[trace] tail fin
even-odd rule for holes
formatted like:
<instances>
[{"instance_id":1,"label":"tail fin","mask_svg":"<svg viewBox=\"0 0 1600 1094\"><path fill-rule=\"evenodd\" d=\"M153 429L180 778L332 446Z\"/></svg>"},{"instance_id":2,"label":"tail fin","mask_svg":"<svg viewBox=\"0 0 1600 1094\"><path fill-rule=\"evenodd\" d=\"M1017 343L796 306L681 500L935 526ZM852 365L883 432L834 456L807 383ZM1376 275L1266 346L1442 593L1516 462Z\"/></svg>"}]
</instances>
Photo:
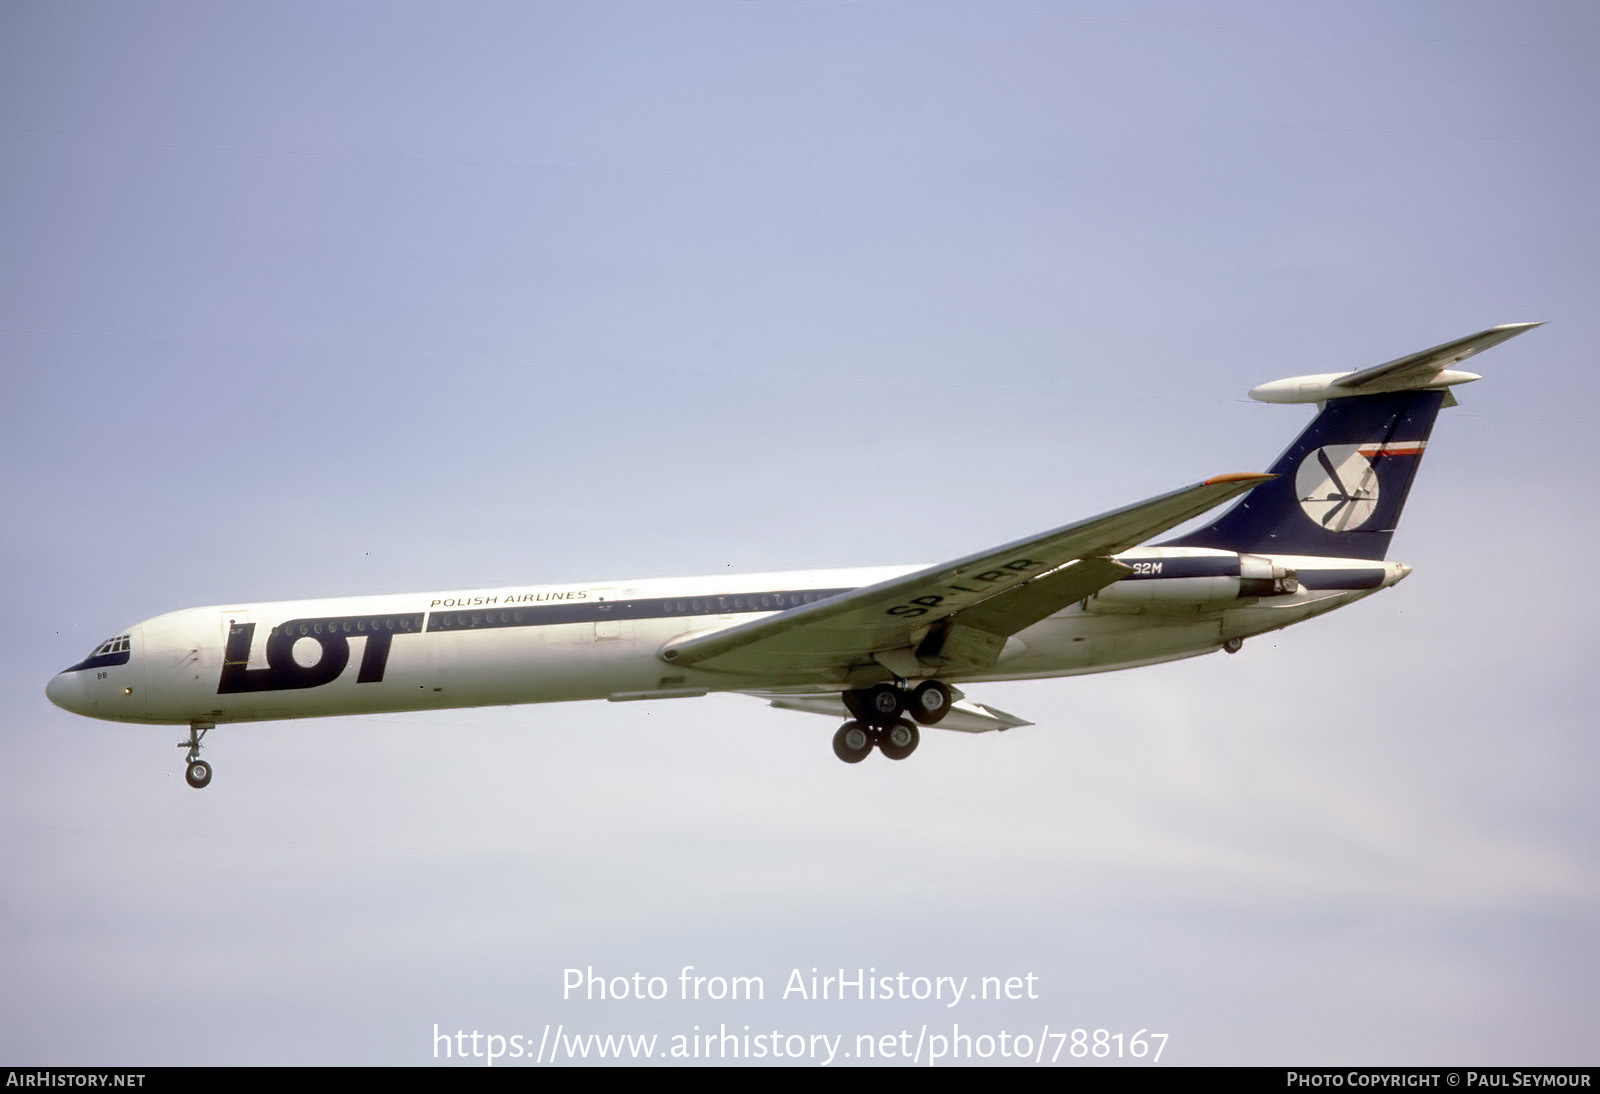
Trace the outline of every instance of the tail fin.
<instances>
[{"instance_id":1,"label":"tail fin","mask_svg":"<svg viewBox=\"0 0 1600 1094\"><path fill-rule=\"evenodd\" d=\"M1249 553L1287 554L1379 560L1384 559L1446 391L1421 390L1332 399L1270 468L1278 478L1258 487L1210 525L1163 545L1216 548Z\"/></svg>"},{"instance_id":2,"label":"tail fin","mask_svg":"<svg viewBox=\"0 0 1600 1094\"><path fill-rule=\"evenodd\" d=\"M1450 366L1542 324L1519 323L1498 326L1358 372L1294 377L1265 384L1251 391L1252 397L1266 402L1322 402L1320 413L1270 468L1277 478L1256 488L1209 526L1168 542L1166 546L1208 547L1250 553L1271 553L1383 560L1440 408L1457 405L1448 388L1480 378Z\"/></svg>"}]
</instances>

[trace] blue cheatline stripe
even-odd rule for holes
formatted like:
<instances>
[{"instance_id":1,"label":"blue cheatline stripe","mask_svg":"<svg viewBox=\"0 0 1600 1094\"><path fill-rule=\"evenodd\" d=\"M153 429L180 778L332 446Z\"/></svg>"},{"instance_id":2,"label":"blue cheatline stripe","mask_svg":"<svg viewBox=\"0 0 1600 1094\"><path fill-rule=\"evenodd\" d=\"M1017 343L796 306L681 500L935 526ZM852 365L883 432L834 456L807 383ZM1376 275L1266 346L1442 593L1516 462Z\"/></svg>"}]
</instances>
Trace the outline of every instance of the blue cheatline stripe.
<instances>
[{"instance_id":1,"label":"blue cheatline stripe","mask_svg":"<svg viewBox=\"0 0 1600 1094\"><path fill-rule=\"evenodd\" d=\"M313 637L325 633L331 634L340 633L354 638L369 634L403 634L420 632L423 627L424 612L407 613L386 613L298 618L289 620L272 628L269 635L276 637L284 633ZM250 624L233 623L230 629L230 639L233 633Z\"/></svg>"},{"instance_id":2,"label":"blue cheatline stripe","mask_svg":"<svg viewBox=\"0 0 1600 1094\"><path fill-rule=\"evenodd\" d=\"M1122 560L1127 564L1143 568L1120 579L1125 581L1155 580L1200 577L1235 576L1240 575L1240 563L1237 555L1224 556L1185 556Z\"/></svg>"},{"instance_id":3,"label":"blue cheatline stripe","mask_svg":"<svg viewBox=\"0 0 1600 1094\"><path fill-rule=\"evenodd\" d=\"M428 632L436 632L678 617L685 617L779 611L852 591L848 588L804 590L778 590L762 592L652 598L530 606L485 606L468 609L447 609L430 612L426 628Z\"/></svg>"}]
</instances>

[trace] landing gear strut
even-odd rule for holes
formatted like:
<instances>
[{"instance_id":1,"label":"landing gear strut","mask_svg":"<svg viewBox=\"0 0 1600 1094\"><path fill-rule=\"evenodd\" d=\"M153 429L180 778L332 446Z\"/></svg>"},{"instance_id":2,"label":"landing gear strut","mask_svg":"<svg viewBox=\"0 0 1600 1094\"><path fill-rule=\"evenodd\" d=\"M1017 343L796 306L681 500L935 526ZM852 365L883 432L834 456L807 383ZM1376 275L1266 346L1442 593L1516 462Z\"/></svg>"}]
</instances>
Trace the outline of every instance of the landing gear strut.
<instances>
[{"instance_id":1,"label":"landing gear strut","mask_svg":"<svg viewBox=\"0 0 1600 1094\"><path fill-rule=\"evenodd\" d=\"M910 756L921 742L917 722L928 725L937 724L948 712L954 699L949 687L940 681L929 680L912 689L886 683L842 693L842 700L855 719L844 724L833 738L834 754L847 763L860 763L875 745L888 759L901 760Z\"/></svg>"},{"instance_id":2,"label":"landing gear strut","mask_svg":"<svg viewBox=\"0 0 1600 1094\"><path fill-rule=\"evenodd\" d=\"M199 758L202 738L215 726L210 723L192 722L190 726L190 735L187 741L179 742L177 747L187 749L186 781L192 788L202 789L208 785L213 775L211 764Z\"/></svg>"}]
</instances>

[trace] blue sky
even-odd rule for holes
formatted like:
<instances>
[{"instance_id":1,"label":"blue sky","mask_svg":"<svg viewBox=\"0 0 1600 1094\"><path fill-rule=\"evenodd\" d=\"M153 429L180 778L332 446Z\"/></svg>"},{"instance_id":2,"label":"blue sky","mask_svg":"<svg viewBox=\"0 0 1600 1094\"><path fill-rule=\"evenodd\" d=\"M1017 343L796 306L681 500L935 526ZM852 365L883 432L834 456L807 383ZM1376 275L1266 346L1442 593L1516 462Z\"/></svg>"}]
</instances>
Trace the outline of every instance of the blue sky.
<instances>
[{"instance_id":1,"label":"blue sky","mask_svg":"<svg viewBox=\"0 0 1600 1094\"><path fill-rule=\"evenodd\" d=\"M429 1063L432 1030L631 1032L751 1024L796 1032L881 1033L960 1020L964 1028L1162 1030L1177 1063L1592 1063L1598 953L1592 584L1580 562L1592 537L1597 137L1596 14L1587 4L1349 4L705 3L8 5L0 13L0 334L7 593L1 738L0 1059L24 1064ZM939 560L1273 458L1306 415L1243 398L1265 379L1367 366L1492 324L1550 321L1479 360L1484 376L1440 422L1392 555L1417 567L1404 585L1327 619L1249 644L1246 653L1100 677L973 688L973 696L1039 723L1006 735L929 734L913 762L842 767L827 748L832 724L731 696L674 704L583 704L224 727L207 744L218 777L203 795L183 787L177 730L86 722L47 705L44 683L106 636L163 610L225 601ZM924 1004L592 1004L560 999L563 968L764 976L772 993L795 967L1040 977L1041 1000L942 1014Z\"/></svg>"}]
</instances>

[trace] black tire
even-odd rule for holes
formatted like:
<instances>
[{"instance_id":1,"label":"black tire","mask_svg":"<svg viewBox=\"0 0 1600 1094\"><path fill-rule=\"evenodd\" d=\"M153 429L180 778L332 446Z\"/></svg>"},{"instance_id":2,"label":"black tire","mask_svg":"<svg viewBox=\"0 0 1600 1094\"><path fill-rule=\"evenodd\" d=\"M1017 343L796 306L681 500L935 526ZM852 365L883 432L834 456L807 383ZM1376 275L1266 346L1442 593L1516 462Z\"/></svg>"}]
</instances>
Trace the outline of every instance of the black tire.
<instances>
[{"instance_id":1,"label":"black tire","mask_svg":"<svg viewBox=\"0 0 1600 1094\"><path fill-rule=\"evenodd\" d=\"M932 680L923 683L912 693L908 707L910 713L920 724L935 725L944 718L949 711L953 700L949 688L940 681Z\"/></svg>"},{"instance_id":2,"label":"black tire","mask_svg":"<svg viewBox=\"0 0 1600 1094\"><path fill-rule=\"evenodd\" d=\"M873 746L873 735L869 729L857 721L845 722L833 737L833 749L837 757L844 762L852 764L862 762L871 751Z\"/></svg>"},{"instance_id":3,"label":"black tire","mask_svg":"<svg viewBox=\"0 0 1600 1094\"><path fill-rule=\"evenodd\" d=\"M920 744L920 733L916 725L909 720L901 719L894 725L882 731L877 747L890 760L903 760L910 756Z\"/></svg>"},{"instance_id":4,"label":"black tire","mask_svg":"<svg viewBox=\"0 0 1600 1094\"><path fill-rule=\"evenodd\" d=\"M196 760L189 763L186 772L186 780L192 788L201 789L207 786L212 778L212 769L210 764L202 760Z\"/></svg>"},{"instance_id":5,"label":"black tire","mask_svg":"<svg viewBox=\"0 0 1600 1094\"><path fill-rule=\"evenodd\" d=\"M1225 640L1222 646L1223 650L1230 654L1236 654L1242 649L1243 643L1243 639L1235 637Z\"/></svg>"},{"instance_id":6,"label":"black tire","mask_svg":"<svg viewBox=\"0 0 1600 1094\"><path fill-rule=\"evenodd\" d=\"M897 721L905 709L907 695L903 690L891 684L880 684L866 690L863 703L868 723L877 726L891 726Z\"/></svg>"}]
</instances>

